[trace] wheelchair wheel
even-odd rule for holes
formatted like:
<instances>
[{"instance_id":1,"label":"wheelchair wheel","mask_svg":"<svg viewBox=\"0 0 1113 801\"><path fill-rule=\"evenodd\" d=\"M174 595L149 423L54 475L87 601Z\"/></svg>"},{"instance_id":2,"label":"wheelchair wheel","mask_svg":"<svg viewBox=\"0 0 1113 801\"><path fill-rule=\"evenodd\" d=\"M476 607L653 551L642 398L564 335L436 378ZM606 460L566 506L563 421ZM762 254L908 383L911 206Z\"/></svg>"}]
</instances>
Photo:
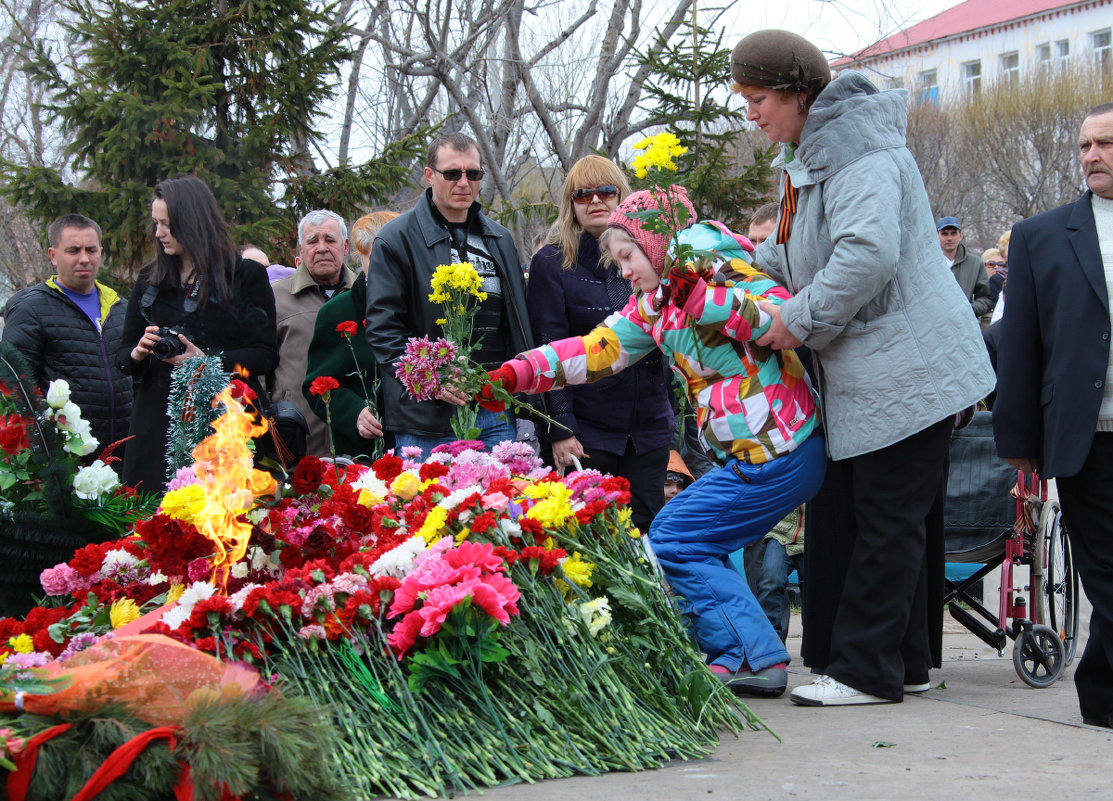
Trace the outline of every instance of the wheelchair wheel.
<instances>
[{"instance_id":1,"label":"wheelchair wheel","mask_svg":"<svg viewBox=\"0 0 1113 801\"><path fill-rule=\"evenodd\" d=\"M1013 651L1014 667L1024 682L1035 688L1045 688L1055 683L1062 675L1066 667L1064 643L1053 629L1043 625L1035 625L1021 630L1016 639Z\"/></svg>"},{"instance_id":2,"label":"wheelchair wheel","mask_svg":"<svg viewBox=\"0 0 1113 801\"><path fill-rule=\"evenodd\" d=\"M1055 631L1063 642L1066 664L1070 665L1076 653L1079 618L1079 578L1074 564L1070 541L1062 522L1060 506L1056 500L1049 500L1044 503L1041 513L1034 553L1042 560L1042 577L1033 588L1034 602L1038 605L1040 621Z\"/></svg>"}]
</instances>

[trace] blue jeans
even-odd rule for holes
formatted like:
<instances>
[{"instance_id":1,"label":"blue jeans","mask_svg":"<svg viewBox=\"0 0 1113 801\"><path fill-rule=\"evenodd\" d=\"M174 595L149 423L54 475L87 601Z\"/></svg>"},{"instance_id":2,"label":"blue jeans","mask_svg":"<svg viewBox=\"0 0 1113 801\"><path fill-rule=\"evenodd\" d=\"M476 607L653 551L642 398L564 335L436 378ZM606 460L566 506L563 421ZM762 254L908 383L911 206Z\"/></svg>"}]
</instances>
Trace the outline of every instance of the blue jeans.
<instances>
[{"instance_id":1,"label":"blue jeans","mask_svg":"<svg viewBox=\"0 0 1113 801\"><path fill-rule=\"evenodd\" d=\"M513 414L509 411L498 413L479 408L475 424L482 430L481 439L489 452L502 441L514 441L517 436L516 422ZM440 437L419 435L406 432L395 432L396 453L400 454L403 447L419 447L423 450L419 461L428 458L432 449L438 445L451 443L457 439L453 434Z\"/></svg>"},{"instance_id":2,"label":"blue jeans","mask_svg":"<svg viewBox=\"0 0 1113 801\"><path fill-rule=\"evenodd\" d=\"M795 568L801 577L803 573L803 554L788 556L784 545L770 537L765 542L765 548L757 583L758 588L756 597L771 624L784 643L787 636L790 616L787 600L787 578Z\"/></svg>"},{"instance_id":3,"label":"blue jeans","mask_svg":"<svg viewBox=\"0 0 1113 801\"><path fill-rule=\"evenodd\" d=\"M823 437L816 434L790 453L765 464L749 465L732 458L723 468L709 472L666 504L650 528L650 543L672 588L684 598L683 610L692 616L696 641L710 661L734 672L745 663L754 671L788 661L789 654L755 598L744 576L730 563L729 554L762 537L794 507L811 499L822 483L826 462Z\"/></svg>"}]
</instances>

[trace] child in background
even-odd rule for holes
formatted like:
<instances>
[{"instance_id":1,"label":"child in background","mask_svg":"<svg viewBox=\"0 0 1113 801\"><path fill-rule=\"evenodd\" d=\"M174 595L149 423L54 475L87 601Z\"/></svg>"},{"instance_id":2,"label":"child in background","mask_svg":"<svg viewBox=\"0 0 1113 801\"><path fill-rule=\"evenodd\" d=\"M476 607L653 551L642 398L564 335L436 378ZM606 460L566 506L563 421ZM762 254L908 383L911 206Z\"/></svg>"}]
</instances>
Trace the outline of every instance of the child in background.
<instances>
[{"instance_id":1,"label":"child in background","mask_svg":"<svg viewBox=\"0 0 1113 801\"><path fill-rule=\"evenodd\" d=\"M677 450L671 450L669 458L664 486L664 497L666 503L694 482L694 478Z\"/></svg>"},{"instance_id":2,"label":"child in background","mask_svg":"<svg viewBox=\"0 0 1113 801\"><path fill-rule=\"evenodd\" d=\"M668 236L644 229L638 212L662 208L674 217L676 203L685 206L690 221L697 218L682 186L633 193L616 208L600 241L635 290L628 304L587 335L559 340L524 353L489 374L509 392L539 393L557 387L594 381L616 373L658 348L685 383L688 398L696 408L702 438L726 465L708 473L663 507L650 528L649 539L668 581L693 619L695 637L719 680L741 695L780 696L787 685L788 653L740 573L731 564L728 554L763 536L779 519L816 493L825 471L825 451L810 383L796 354L755 345L772 320L758 302L781 304L790 294L749 263L750 242L710 220L685 227L678 237L698 252L694 263L673 266ZM488 386L479 397L490 409L499 407Z\"/></svg>"}]
</instances>

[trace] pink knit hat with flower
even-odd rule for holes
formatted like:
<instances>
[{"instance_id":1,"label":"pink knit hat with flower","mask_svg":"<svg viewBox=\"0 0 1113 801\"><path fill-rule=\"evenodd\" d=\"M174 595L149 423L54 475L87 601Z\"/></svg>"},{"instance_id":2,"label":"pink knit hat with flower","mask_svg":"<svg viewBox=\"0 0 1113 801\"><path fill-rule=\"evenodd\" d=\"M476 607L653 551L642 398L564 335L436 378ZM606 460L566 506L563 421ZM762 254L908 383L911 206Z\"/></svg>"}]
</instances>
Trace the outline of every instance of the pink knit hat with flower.
<instances>
[{"instance_id":1,"label":"pink knit hat with flower","mask_svg":"<svg viewBox=\"0 0 1113 801\"><path fill-rule=\"evenodd\" d=\"M679 185L671 185L667 190L657 187L652 190L643 190L632 193L619 204L608 220L608 227L617 228L627 233L646 255L658 275L663 275L666 255L670 240L666 235L647 230L642 227L643 219L630 217L634 213L658 208L671 216L675 214L674 207L679 206L687 209L688 214L685 227L697 221L696 211L688 197L686 188Z\"/></svg>"}]
</instances>

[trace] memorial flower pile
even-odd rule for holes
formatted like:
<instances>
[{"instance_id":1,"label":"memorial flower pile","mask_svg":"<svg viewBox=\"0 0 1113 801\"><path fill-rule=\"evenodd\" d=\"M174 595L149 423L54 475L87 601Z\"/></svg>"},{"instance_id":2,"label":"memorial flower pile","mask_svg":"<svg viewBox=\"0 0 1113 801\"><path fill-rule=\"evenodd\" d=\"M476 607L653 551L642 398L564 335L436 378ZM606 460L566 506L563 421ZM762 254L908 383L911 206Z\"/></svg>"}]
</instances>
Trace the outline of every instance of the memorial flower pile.
<instances>
[{"instance_id":1,"label":"memorial flower pile","mask_svg":"<svg viewBox=\"0 0 1113 801\"><path fill-rule=\"evenodd\" d=\"M487 453L479 442L460 441L437 448L425 462L390 452L368 467L352 465L340 471L310 456L297 465L288 491L262 494L236 517L250 532L222 580L218 546L201 530L214 500L197 489L202 465L180 471L156 514L122 539L83 547L73 558L42 572L47 601L23 620L0 620L0 659L18 658L46 664L81 652L103 637L164 636L228 662L246 662L283 683L285 691L332 711L340 742L327 765L359 797L433 795L513 781L654 767L672 758L702 757L715 744L718 729L760 724L709 676L630 519L626 480L588 471L557 477L524 444L506 442Z\"/></svg>"}]
</instances>

